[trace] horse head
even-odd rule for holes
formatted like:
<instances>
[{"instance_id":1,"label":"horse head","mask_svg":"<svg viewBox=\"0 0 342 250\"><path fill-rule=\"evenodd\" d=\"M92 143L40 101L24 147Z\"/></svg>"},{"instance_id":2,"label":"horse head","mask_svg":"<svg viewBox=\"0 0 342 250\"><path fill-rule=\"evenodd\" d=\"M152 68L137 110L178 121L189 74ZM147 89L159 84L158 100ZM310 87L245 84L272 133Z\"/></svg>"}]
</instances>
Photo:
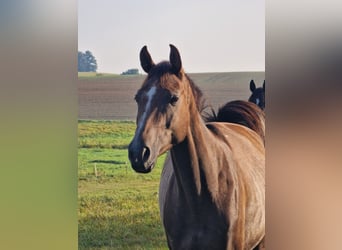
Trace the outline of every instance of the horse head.
<instances>
[{"instance_id":1,"label":"horse head","mask_svg":"<svg viewBox=\"0 0 342 250\"><path fill-rule=\"evenodd\" d=\"M157 64L154 63L145 45L140 52L140 62L143 69L148 75L135 97L138 107L136 123L137 125L134 137L129 146L129 159L134 170L141 173L147 173L151 171L156 161L157 157L167 151L174 145L184 140L190 119L189 110L189 100L191 97L189 94L189 82L182 68L182 64L180 54L175 46L171 45L170 56L169 61L164 61Z\"/></svg>"},{"instance_id":2,"label":"horse head","mask_svg":"<svg viewBox=\"0 0 342 250\"><path fill-rule=\"evenodd\" d=\"M254 103L257 105L263 110L265 109L265 79L262 87L256 88L256 86L253 79L252 81L251 79L250 84L250 90L252 93L248 100L249 101Z\"/></svg>"}]
</instances>

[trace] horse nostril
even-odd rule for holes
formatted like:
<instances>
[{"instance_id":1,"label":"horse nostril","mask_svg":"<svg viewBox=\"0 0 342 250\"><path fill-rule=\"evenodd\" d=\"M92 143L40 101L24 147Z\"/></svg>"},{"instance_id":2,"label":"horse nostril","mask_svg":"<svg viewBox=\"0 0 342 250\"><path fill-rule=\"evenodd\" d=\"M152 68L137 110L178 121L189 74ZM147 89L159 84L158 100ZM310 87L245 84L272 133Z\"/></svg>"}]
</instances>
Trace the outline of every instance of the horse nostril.
<instances>
[{"instance_id":1,"label":"horse nostril","mask_svg":"<svg viewBox=\"0 0 342 250\"><path fill-rule=\"evenodd\" d=\"M143 162L145 162L149 159L150 153L150 151L148 147L144 147L143 149L142 156Z\"/></svg>"}]
</instances>

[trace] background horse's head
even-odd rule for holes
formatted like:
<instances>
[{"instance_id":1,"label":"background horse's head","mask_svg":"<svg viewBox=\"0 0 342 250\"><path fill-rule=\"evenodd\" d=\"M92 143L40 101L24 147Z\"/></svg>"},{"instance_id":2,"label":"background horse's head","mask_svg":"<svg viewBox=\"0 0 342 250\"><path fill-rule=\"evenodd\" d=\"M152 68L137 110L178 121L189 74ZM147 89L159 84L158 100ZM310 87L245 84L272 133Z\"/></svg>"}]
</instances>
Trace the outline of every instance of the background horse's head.
<instances>
[{"instance_id":1,"label":"background horse's head","mask_svg":"<svg viewBox=\"0 0 342 250\"><path fill-rule=\"evenodd\" d=\"M138 110L136 122L137 126L135 135L129 146L129 159L134 170L141 173L146 173L150 172L154 165L158 156L170 149L174 145L184 140L190 120L189 107L191 100L202 93L196 91L194 92L190 91L193 84L183 71L181 59L180 55L176 47L170 44L170 60L155 65L145 45L140 52L140 62L143 69L148 75L135 97L138 106Z\"/></svg>"},{"instance_id":2,"label":"background horse's head","mask_svg":"<svg viewBox=\"0 0 342 250\"><path fill-rule=\"evenodd\" d=\"M260 107L260 108L264 110L265 108L265 79L262 87L256 88L256 86L253 79L252 81L251 79L250 84L250 89L252 93L248 100L249 101L254 103Z\"/></svg>"}]
</instances>

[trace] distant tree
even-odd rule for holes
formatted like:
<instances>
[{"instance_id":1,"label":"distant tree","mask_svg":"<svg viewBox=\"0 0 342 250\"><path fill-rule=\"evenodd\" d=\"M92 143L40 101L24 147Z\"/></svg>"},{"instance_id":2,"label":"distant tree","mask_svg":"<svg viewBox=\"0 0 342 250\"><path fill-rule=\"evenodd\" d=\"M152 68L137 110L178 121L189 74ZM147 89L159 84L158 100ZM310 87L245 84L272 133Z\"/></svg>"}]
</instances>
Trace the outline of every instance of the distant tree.
<instances>
[{"instance_id":1,"label":"distant tree","mask_svg":"<svg viewBox=\"0 0 342 250\"><path fill-rule=\"evenodd\" d=\"M84 53L79 51L78 54L78 71L81 72L96 72L97 70L97 62L95 58L92 53L88 50Z\"/></svg>"},{"instance_id":2,"label":"distant tree","mask_svg":"<svg viewBox=\"0 0 342 250\"><path fill-rule=\"evenodd\" d=\"M87 70L87 62L83 52L80 52L79 50L78 55L78 72L86 72Z\"/></svg>"},{"instance_id":3,"label":"distant tree","mask_svg":"<svg viewBox=\"0 0 342 250\"><path fill-rule=\"evenodd\" d=\"M129 69L126 71L121 74L123 75L135 75L139 74L139 70L135 68L131 69Z\"/></svg>"}]
</instances>

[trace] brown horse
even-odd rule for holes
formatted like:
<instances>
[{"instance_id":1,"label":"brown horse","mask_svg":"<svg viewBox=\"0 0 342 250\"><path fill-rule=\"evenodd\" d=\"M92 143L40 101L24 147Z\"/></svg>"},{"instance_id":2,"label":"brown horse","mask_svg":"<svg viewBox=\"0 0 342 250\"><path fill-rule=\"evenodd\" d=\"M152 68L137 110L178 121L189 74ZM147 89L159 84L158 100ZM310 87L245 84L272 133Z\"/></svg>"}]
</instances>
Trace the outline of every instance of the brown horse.
<instances>
[{"instance_id":1,"label":"brown horse","mask_svg":"<svg viewBox=\"0 0 342 250\"><path fill-rule=\"evenodd\" d=\"M253 79L252 81L251 79L250 84L250 89L252 93L248 100L249 101L256 104L263 110L265 109L265 79L262 86L263 87L256 88L256 86Z\"/></svg>"},{"instance_id":2,"label":"brown horse","mask_svg":"<svg viewBox=\"0 0 342 250\"><path fill-rule=\"evenodd\" d=\"M203 118L207 122L223 122L236 123L247 127L253 130L261 137L264 142L265 140L265 114L263 110L262 110L254 103L241 100L236 100L226 103L224 106L220 107L217 116L215 113Z\"/></svg>"},{"instance_id":3,"label":"brown horse","mask_svg":"<svg viewBox=\"0 0 342 250\"><path fill-rule=\"evenodd\" d=\"M140 53L140 60L143 68L148 75L138 92L135 98L138 104L137 127L135 135L129 146L129 159L134 170L141 173L147 173L151 171L158 156L169 150L171 156L166 160L173 164L166 163L162 174L160 186L160 209L169 247L173 249L257 249L264 239L265 233L265 168L264 147L262 139L256 132L242 125L222 122L204 122L200 113L203 103L202 93L184 72L178 50L171 44L170 62L162 62L155 65L145 46Z\"/></svg>"}]
</instances>

